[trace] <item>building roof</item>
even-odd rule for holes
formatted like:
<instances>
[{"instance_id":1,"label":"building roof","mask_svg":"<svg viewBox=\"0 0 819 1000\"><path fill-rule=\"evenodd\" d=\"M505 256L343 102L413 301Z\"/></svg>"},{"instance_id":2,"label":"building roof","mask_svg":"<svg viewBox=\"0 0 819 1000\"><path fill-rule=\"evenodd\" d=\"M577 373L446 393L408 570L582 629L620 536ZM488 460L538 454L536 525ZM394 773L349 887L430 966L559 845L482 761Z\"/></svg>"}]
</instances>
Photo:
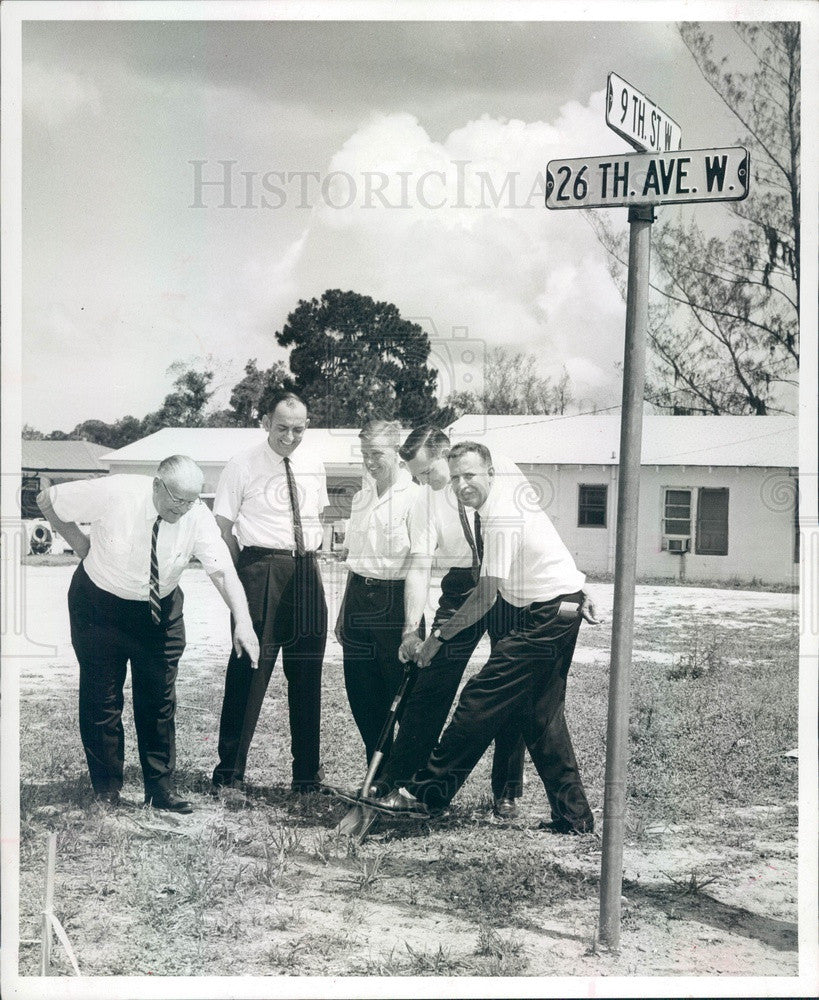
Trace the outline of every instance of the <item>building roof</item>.
<instances>
[{"instance_id":1,"label":"building roof","mask_svg":"<svg viewBox=\"0 0 819 1000\"><path fill-rule=\"evenodd\" d=\"M30 440L22 439L22 468L40 471L107 472L107 465L100 461L100 457L111 451L108 447L83 440Z\"/></svg>"},{"instance_id":2,"label":"building roof","mask_svg":"<svg viewBox=\"0 0 819 1000\"><path fill-rule=\"evenodd\" d=\"M644 415L642 436L642 465L798 467L798 427L796 417L787 416L686 416ZM449 428L452 440L475 440L484 444L491 450L494 446L519 464L617 465L619 460L620 414L530 416L498 415L464 415Z\"/></svg>"},{"instance_id":3,"label":"building roof","mask_svg":"<svg viewBox=\"0 0 819 1000\"><path fill-rule=\"evenodd\" d=\"M668 416L646 415L643 419L642 464L647 465L749 466L794 467L798 465L797 421L795 417L707 416ZM533 416L464 415L449 428L453 440L478 440L491 449L495 447L517 463L527 464L618 465L620 424L620 414ZM265 431L252 428L165 428L116 451L107 451L103 457L114 473L122 463L157 463L171 454L186 454L199 464L225 464L233 455L264 440ZM307 429L302 447L322 456L327 466L361 466L358 428ZM79 442L23 442L33 444L75 444Z\"/></svg>"},{"instance_id":4,"label":"building roof","mask_svg":"<svg viewBox=\"0 0 819 1000\"><path fill-rule=\"evenodd\" d=\"M187 455L199 464L224 464L236 454L265 440L266 432L258 428L165 428L115 451L109 451L104 458L110 462L112 473L120 463L148 462L157 464L166 457L176 454ZM322 456L326 465L361 465L359 428L317 429L310 428L305 433L302 447Z\"/></svg>"}]
</instances>

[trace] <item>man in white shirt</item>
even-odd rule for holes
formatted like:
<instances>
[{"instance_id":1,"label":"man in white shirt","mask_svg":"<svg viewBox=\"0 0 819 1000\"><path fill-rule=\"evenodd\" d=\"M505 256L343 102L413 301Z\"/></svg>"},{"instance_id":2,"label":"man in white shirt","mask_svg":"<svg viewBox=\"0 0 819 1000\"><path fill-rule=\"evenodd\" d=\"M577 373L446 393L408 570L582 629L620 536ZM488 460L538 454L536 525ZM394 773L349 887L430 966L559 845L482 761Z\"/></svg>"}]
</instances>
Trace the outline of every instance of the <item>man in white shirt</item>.
<instances>
[{"instance_id":1,"label":"man in white shirt","mask_svg":"<svg viewBox=\"0 0 819 1000\"><path fill-rule=\"evenodd\" d=\"M72 642L80 667L79 692L80 731L95 795L111 805L119 805L124 769L123 690L128 660L131 664L134 718L145 787L145 801L155 807L182 813L192 812L191 804L177 795L172 785L175 762L175 682L178 662L185 646L183 594L177 583L192 555L198 559L230 609L235 622L233 641L255 667L259 649L242 587L212 514L199 498L203 482L201 470L186 456L173 456L160 463L155 477L119 475L54 485L36 498L44 515L82 559L73 576L68 595ZM90 538L84 533L77 522L90 522Z\"/></svg>"},{"instance_id":2,"label":"man in white shirt","mask_svg":"<svg viewBox=\"0 0 819 1000\"><path fill-rule=\"evenodd\" d=\"M381 800L364 798L364 803L391 814L429 816L447 807L498 731L516 719L532 759L543 782L552 811L551 829L559 833L583 833L593 831L593 817L584 792L564 714L566 680L582 618L596 624L594 605L583 589L585 581L545 512L516 502L496 485L490 452L482 445L465 441L455 446L448 455L452 485L461 503L477 511L476 532L482 554L479 583L460 609L442 627L433 630L415 656L420 667L426 667L445 644L486 614L496 600L506 605L507 633L497 638L488 662L464 687L453 718L425 766L418 770L403 792L396 792Z\"/></svg>"},{"instance_id":3,"label":"man in white shirt","mask_svg":"<svg viewBox=\"0 0 819 1000\"><path fill-rule=\"evenodd\" d=\"M367 473L361 490L353 496L351 514L345 538L346 562L349 572L336 630L343 649L345 684L351 709L364 744L367 760L371 760L394 697L403 677L404 669L398 655L404 625L404 586L410 554L409 515L420 490L399 463L400 423L372 419L360 431L363 464ZM389 754L389 740L381 750Z\"/></svg>"},{"instance_id":4,"label":"man in white shirt","mask_svg":"<svg viewBox=\"0 0 819 1000\"><path fill-rule=\"evenodd\" d=\"M478 557L468 516L452 490L447 459L452 444L442 429L427 425L412 430L398 452L421 488L410 514L410 561L406 573L404 634L401 648L403 656L411 660L422 640L418 631L428 596L433 559L446 569L432 629L443 625L463 603L477 582ZM379 789L404 785L425 762L439 738L465 669L487 628L492 638L502 625L491 612L446 644L417 678L405 705L397 738L380 775ZM522 793L524 744L514 723L496 735L492 772L493 812L498 818L511 819L517 814L516 800ZM529 483L511 460L496 458L497 481L502 488L515 491Z\"/></svg>"},{"instance_id":5,"label":"man in white shirt","mask_svg":"<svg viewBox=\"0 0 819 1000\"><path fill-rule=\"evenodd\" d=\"M217 486L214 513L245 590L255 631L262 646L258 670L253 670L247 658L232 652L227 668L218 744L219 761L213 773L214 791L223 786L242 786L248 753L272 671L280 649L287 684L292 756L291 790L299 793L319 790L323 774L320 761L320 706L322 665L326 641L327 609L317 555L323 536L320 514L328 504L324 466L320 458L298 450L308 424L306 404L292 393L276 390L266 393L257 404L268 439L234 457L224 469Z\"/></svg>"}]
</instances>

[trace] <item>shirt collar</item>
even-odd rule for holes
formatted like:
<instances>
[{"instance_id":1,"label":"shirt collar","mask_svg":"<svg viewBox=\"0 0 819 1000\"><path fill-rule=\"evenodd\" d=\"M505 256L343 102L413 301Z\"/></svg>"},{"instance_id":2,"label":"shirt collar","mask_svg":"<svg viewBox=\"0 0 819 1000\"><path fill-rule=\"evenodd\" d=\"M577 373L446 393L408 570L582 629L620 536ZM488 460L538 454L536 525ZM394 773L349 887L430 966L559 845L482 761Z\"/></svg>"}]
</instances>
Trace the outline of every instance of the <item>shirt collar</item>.
<instances>
[{"instance_id":1,"label":"shirt collar","mask_svg":"<svg viewBox=\"0 0 819 1000\"><path fill-rule=\"evenodd\" d=\"M274 451L266 439L263 444L264 449L270 460L275 466L283 465L285 456L280 455ZM292 454L288 456L291 466L295 468L300 465L300 459L298 456L298 448L296 448Z\"/></svg>"},{"instance_id":2,"label":"shirt collar","mask_svg":"<svg viewBox=\"0 0 819 1000\"><path fill-rule=\"evenodd\" d=\"M395 482L379 497L377 491L375 480L365 471L363 484L365 484L371 495L372 501L376 506L383 503L396 492L404 491L413 485L413 481L411 476L405 468L399 467Z\"/></svg>"},{"instance_id":3,"label":"shirt collar","mask_svg":"<svg viewBox=\"0 0 819 1000\"><path fill-rule=\"evenodd\" d=\"M146 477L148 483L148 487L144 502L144 519L151 522L155 521L159 513L154 504L153 499L153 482L155 477Z\"/></svg>"},{"instance_id":4,"label":"shirt collar","mask_svg":"<svg viewBox=\"0 0 819 1000\"><path fill-rule=\"evenodd\" d=\"M494 476L491 481L489 491L486 499L480 507L475 509L481 518L490 514L493 507L499 494L499 489L496 482L498 476Z\"/></svg>"}]
</instances>

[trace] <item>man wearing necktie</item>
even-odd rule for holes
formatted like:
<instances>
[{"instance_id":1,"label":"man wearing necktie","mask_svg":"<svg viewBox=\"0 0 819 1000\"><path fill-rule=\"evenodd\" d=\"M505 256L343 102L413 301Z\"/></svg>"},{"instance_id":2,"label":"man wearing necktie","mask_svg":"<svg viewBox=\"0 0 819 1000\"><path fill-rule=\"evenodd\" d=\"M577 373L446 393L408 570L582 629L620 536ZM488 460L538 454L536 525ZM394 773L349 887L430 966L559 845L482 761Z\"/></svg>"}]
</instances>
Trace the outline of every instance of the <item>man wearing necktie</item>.
<instances>
[{"instance_id":1,"label":"man wearing necktie","mask_svg":"<svg viewBox=\"0 0 819 1000\"><path fill-rule=\"evenodd\" d=\"M447 457L452 445L443 430L427 424L412 431L398 452L421 487L409 517L410 555L406 571L402 657L411 660L422 640L418 629L428 597L433 557L446 570L431 633L441 628L464 602L478 580L481 555L473 526L474 512L458 501L451 487ZM443 647L427 669L420 672L405 706L396 742L379 776L378 787L382 790L403 785L427 759L439 737L469 660L487 629L492 639L501 625L490 612ZM496 736L492 773L493 811L498 818L509 819L516 815L516 799L522 792L524 745L513 723ZM498 480L501 487L513 491L529 484L512 461L498 457Z\"/></svg>"},{"instance_id":2,"label":"man wearing necktie","mask_svg":"<svg viewBox=\"0 0 819 1000\"><path fill-rule=\"evenodd\" d=\"M261 649L258 671L253 669L246 657L232 653L227 667L218 745L219 761L213 773L214 791L224 786L240 787L244 780L248 754L272 670L281 649L283 670L287 681L292 760L291 789L296 792L318 791L323 777L320 761L320 707L321 679L327 627L327 609L316 553L324 537L319 515L328 504L324 467L320 458L298 451L308 423L305 403L292 393L275 390L260 399L259 410L268 439L232 458L219 478L213 512L237 567Z\"/></svg>"},{"instance_id":3,"label":"man wearing necktie","mask_svg":"<svg viewBox=\"0 0 819 1000\"><path fill-rule=\"evenodd\" d=\"M244 593L212 513L199 500L203 482L202 471L186 456L173 456L160 463L156 476L117 475L56 485L38 495L39 506L48 520L82 558L70 585L68 597L72 642L80 667L79 692L80 731L95 795L109 805L119 805L124 771L123 689L128 661L131 665L134 718L145 787L145 801L155 807L182 813L192 812L190 803L177 795L173 787L175 760L175 682L177 666L185 646L183 595L178 582L192 555L198 559L230 609L234 619L233 646L255 664L259 651ZM90 539L77 522L90 523Z\"/></svg>"},{"instance_id":4,"label":"man wearing necktie","mask_svg":"<svg viewBox=\"0 0 819 1000\"><path fill-rule=\"evenodd\" d=\"M545 788L552 814L548 827L558 833L585 833L593 830L593 817L585 795L564 714L566 681L581 621L596 623L594 604L584 589L585 580L543 509L518 502L497 486L491 453L480 443L462 442L449 451L449 465L453 491L464 506L477 512L484 551L478 584L459 610L415 652L416 663L423 668L463 631L481 619L496 602L504 608L504 626L484 667L466 683L451 721L425 765L419 769L405 787L380 800L366 797L361 801L381 811L398 815L431 816L447 807L496 734L512 721L517 723Z\"/></svg>"}]
</instances>

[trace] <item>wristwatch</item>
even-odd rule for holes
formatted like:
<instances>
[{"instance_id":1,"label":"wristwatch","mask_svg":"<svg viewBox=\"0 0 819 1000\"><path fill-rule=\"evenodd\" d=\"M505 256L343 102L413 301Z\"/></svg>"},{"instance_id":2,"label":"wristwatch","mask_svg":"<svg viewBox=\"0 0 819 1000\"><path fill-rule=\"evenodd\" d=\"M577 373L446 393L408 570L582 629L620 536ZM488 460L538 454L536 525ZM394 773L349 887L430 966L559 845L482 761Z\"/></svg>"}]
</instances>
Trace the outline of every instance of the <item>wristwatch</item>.
<instances>
[{"instance_id":1,"label":"wristwatch","mask_svg":"<svg viewBox=\"0 0 819 1000\"><path fill-rule=\"evenodd\" d=\"M436 639L439 643L443 644L446 640L444 638L441 633L441 627L436 625L432 628L431 632L431 636Z\"/></svg>"}]
</instances>

